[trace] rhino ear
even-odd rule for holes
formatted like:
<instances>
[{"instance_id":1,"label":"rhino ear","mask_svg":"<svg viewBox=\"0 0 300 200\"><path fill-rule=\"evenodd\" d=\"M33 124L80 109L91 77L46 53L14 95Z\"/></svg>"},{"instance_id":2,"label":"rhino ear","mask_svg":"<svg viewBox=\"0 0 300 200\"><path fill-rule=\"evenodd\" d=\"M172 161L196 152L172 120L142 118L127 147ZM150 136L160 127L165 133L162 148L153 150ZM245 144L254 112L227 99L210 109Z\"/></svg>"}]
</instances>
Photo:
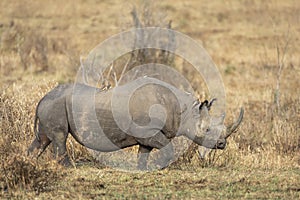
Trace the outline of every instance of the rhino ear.
<instances>
[{"instance_id":1,"label":"rhino ear","mask_svg":"<svg viewBox=\"0 0 300 200\"><path fill-rule=\"evenodd\" d=\"M216 98L213 98L207 105L208 110L210 110L213 103L213 102L217 100Z\"/></svg>"}]
</instances>

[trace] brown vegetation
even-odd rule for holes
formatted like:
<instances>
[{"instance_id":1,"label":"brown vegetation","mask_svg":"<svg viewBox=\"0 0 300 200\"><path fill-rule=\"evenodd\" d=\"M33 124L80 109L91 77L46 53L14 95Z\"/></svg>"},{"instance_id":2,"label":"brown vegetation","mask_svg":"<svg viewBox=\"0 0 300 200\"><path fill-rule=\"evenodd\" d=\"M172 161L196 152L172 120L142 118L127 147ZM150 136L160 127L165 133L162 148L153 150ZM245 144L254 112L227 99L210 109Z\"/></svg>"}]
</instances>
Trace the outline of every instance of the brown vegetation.
<instances>
[{"instance_id":1,"label":"brown vegetation","mask_svg":"<svg viewBox=\"0 0 300 200\"><path fill-rule=\"evenodd\" d=\"M296 1L201 1L193 0L185 2L179 1L166 1L159 3L156 7L167 11L168 18L172 19L174 29L185 33L203 44L218 66L225 85L227 96L227 122L232 121L237 112L236 107L245 106L245 117L241 128L230 140L225 151L212 151L204 158L198 155L198 147L192 146L188 152L168 169L144 174L121 172L103 167L95 161L88 151L70 138L68 142L68 150L78 168L63 169L52 160L50 149L38 160L27 157L26 150L33 137L33 122L36 105L40 98L58 83L74 81L79 61L79 55L85 55L96 45L111 35L120 31L120 24L126 25L131 19L130 12L132 8L119 1L98 1L90 0L85 3L78 1L65 1L62 6L60 1L13 1L3 0L0 4L0 84L1 88L0 97L0 197L31 198L105 198L215 198L299 198L300 194L300 97L299 81L300 71L300 37L300 4Z\"/></svg>"}]
</instances>

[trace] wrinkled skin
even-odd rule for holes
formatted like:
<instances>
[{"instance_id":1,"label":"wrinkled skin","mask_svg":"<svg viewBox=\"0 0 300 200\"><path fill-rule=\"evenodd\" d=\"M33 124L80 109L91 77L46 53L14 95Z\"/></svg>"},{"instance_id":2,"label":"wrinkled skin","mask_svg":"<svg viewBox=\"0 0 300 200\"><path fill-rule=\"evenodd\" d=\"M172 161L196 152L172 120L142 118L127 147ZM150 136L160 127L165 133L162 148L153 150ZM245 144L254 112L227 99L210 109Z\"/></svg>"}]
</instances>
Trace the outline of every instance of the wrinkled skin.
<instances>
[{"instance_id":1,"label":"wrinkled skin","mask_svg":"<svg viewBox=\"0 0 300 200\"><path fill-rule=\"evenodd\" d=\"M194 97L177 89L172 91L167 88L157 84L149 84L143 87L138 88L130 97L129 107L130 115L134 123L140 126L146 127L152 119L149 118L149 111L152 105L157 104L163 106L166 118L164 122L157 118L153 118L153 126L140 131L136 130L130 125L124 131L115 120L112 105L112 96L117 89L121 92L117 92L117 99L121 99L125 96L122 92L129 89L127 85L105 91L85 85L77 84L74 91L73 84L59 85L43 97L36 108L35 131L36 137L28 149L28 153L32 154L37 151L37 158L52 142L54 149L54 157L62 164L66 166L70 165L70 160L66 150L66 141L69 133L81 144L91 149L103 152L109 152L136 145L139 145L138 158L138 165L139 169L146 169L149 154L153 148L160 149L165 158L158 164L162 166L167 166L173 156L173 149L171 141L173 138L181 135L189 138L199 145L213 149L224 149L226 145L226 139L234 131L242 121L243 113L242 109L239 119L227 129L223 124L224 120L224 115L218 118L214 118L209 115L209 111L212 105L212 102L205 101L201 103L194 100ZM123 122L126 116L122 109L125 106L122 103L117 106L120 121ZM131 134L130 130L134 130L135 134L142 134L138 135ZM152 136L148 137L143 137L148 134ZM102 132L98 130L100 125ZM178 95L180 100L182 102L178 102ZM156 133L152 135L154 129ZM95 102L91 103L92 98Z\"/></svg>"}]
</instances>

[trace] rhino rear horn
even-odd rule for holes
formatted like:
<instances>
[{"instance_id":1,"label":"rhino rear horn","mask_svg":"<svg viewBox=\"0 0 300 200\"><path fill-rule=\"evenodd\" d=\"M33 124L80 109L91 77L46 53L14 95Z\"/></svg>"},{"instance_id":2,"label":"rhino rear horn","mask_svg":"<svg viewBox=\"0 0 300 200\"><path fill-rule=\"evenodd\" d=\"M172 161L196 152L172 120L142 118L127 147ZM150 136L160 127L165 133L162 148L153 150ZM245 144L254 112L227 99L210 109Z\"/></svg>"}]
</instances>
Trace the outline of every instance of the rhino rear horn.
<instances>
[{"instance_id":1,"label":"rhino rear horn","mask_svg":"<svg viewBox=\"0 0 300 200\"><path fill-rule=\"evenodd\" d=\"M234 123L227 127L225 139L229 137L231 134L235 132L241 123L243 118L244 113L244 109L242 107L240 110L240 114L236 122L234 122Z\"/></svg>"},{"instance_id":2,"label":"rhino rear horn","mask_svg":"<svg viewBox=\"0 0 300 200\"><path fill-rule=\"evenodd\" d=\"M211 107L213 103L213 102L217 100L217 98L213 98L208 104L207 107L209 111Z\"/></svg>"}]
</instances>

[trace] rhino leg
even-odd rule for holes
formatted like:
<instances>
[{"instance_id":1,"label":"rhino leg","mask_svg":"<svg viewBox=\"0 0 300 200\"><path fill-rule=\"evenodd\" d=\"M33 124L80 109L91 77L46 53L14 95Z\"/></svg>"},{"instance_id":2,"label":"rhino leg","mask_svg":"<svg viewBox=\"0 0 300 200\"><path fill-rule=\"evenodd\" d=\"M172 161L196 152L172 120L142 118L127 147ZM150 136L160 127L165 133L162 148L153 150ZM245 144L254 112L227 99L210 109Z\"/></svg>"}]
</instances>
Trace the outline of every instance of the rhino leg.
<instances>
[{"instance_id":1,"label":"rhino leg","mask_svg":"<svg viewBox=\"0 0 300 200\"><path fill-rule=\"evenodd\" d=\"M139 144L138 157L138 169L141 170L146 170L147 168L147 161L150 153L153 148L148 146L140 145Z\"/></svg>"},{"instance_id":2,"label":"rhino leg","mask_svg":"<svg viewBox=\"0 0 300 200\"><path fill-rule=\"evenodd\" d=\"M159 149L159 155L157 160L155 161L156 165L157 165L162 169L166 168L171 162L174 158L174 151L173 146L171 142L170 141L167 145Z\"/></svg>"},{"instance_id":3,"label":"rhino leg","mask_svg":"<svg viewBox=\"0 0 300 200\"><path fill-rule=\"evenodd\" d=\"M168 165L173 158L174 157L174 153L173 146L170 139L168 139L161 131L154 136L150 138L140 138L136 140L139 142L140 146L142 145L148 147L159 149L159 157L156 161L155 163L162 169L168 166Z\"/></svg>"},{"instance_id":4,"label":"rhino leg","mask_svg":"<svg viewBox=\"0 0 300 200\"><path fill-rule=\"evenodd\" d=\"M53 141L52 139L53 147L53 151L55 159L59 162L58 163L62 165L67 167L72 165L70 161L70 159L67 152L66 144L68 133L65 133L61 131L56 131L58 132L53 133Z\"/></svg>"},{"instance_id":5,"label":"rhino leg","mask_svg":"<svg viewBox=\"0 0 300 200\"><path fill-rule=\"evenodd\" d=\"M39 138L36 137L29 147L27 152L28 156L32 155L35 150L37 149L38 150L37 157L36 155L37 159L45 150L51 142L51 141L45 134L37 133L39 134Z\"/></svg>"}]
</instances>

